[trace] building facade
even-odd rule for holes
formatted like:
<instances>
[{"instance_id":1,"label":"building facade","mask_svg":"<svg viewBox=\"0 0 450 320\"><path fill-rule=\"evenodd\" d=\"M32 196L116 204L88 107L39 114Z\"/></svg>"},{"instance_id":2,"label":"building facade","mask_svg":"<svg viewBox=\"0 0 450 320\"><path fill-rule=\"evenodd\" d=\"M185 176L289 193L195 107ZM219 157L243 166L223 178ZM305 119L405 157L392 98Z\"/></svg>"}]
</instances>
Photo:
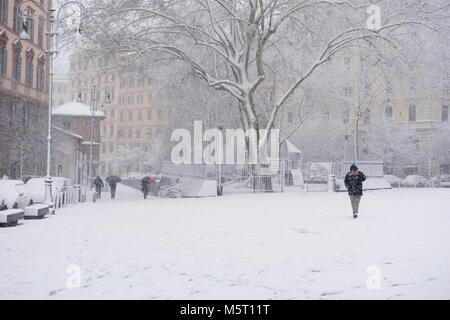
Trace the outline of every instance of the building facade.
<instances>
[{"instance_id":1,"label":"building facade","mask_svg":"<svg viewBox=\"0 0 450 320\"><path fill-rule=\"evenodd\" d=\"M46 34L48 13L44 8L31 1L24 3L20 8L26 8L33 14L26 24L26 30L30 37L30 40L21 40L19 35L24 29L23 21L18 12L18 6L23 1L11 0L0 0L0 140L0 176L6 175L16 179L26 176L45 175L47 118L48 114L48 92L49 56L46 52L49 48L49 40ZM51 0L39 0L47 9L51 4Z\"/></svg>"},{"instance_id":2,"label":"building facade","mask_svg":"<svg viewBox=\"0 0 450 320\"><path fill-rule=\"evenodd\" d=\"M70 80L66 79L54 79L53 82L53 106L59 106L69 102L74 101L74 97L72 96L71 89L71 85Z\"/></svg>"},{"instance_id":3,"label":"building facade","mask_svg":"<svg viewBox=\"0 0 450 320\"><path fill-rule=\"evenodd\" d=\"M94 58L80 54L75 54L71 56L70 64L71 94L87 104L96 103L105 113L106 119L102 122L100 132L101 139L100 152L100 166L99 171L100 175L123 174L127 171L144 171L143 161L136 161L125 169L113 164L115 155L120 148L126 152L134 152L142 155L147 154L157 138L167 127L170 121L170 113L172 109L168 104L166 99L161 99L155 88L155 79L148 75L132 71L128 71L119 64L115 64L107 60Z\"/></svg>"},{"instance_id":4,"label":"building facade","mask_svg":"<svg viewBox=\"0 0 450 320\"><path fill-rule=\"evenodd\" d=\"M85 184L89 182L88 176L92 177L98 175L100 143L101 139L100 134L101 121L105 119L104 112L96 109L93 113L91 107L82 103L70 102L54 108L52 115L52 128L55 133L54 138L52 154L51 171L52 176L63 176L71 179L72 183ZM92 159L91 156L91 147L92 149Z\"/></svg>"}]
</instances>

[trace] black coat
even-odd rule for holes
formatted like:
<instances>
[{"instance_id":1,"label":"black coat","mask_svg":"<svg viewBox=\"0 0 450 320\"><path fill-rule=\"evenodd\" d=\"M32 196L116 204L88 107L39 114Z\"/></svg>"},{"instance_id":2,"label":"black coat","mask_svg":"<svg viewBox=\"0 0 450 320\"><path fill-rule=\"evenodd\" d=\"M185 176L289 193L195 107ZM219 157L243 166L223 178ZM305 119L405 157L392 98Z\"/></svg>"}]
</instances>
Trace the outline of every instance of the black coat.
<instances>
[{"instance_id":1,"label":"black coat","mask_svg":"<svg viewBox=\"0 0 450 320\"><path fill-rule=\"evenodd\" d=\"M363 172L359 171L358 174L352 174L350 171L345 177L344 182L347 189L349 195L358 195L362 196L363 194L363 189L362 182L366 180L366 177Z\"/></svg>"},{"instance_id":2,"label":"black coat","mask_svg":"<svg viewBox=\"0 0 450 320\"><path fill-rule=\"evenodd\" d=\"M104 187L104 184L101 178L95 178L93 182L96 187L96 188L100 189L100 188Z\"/></svg>"}]
</instances>

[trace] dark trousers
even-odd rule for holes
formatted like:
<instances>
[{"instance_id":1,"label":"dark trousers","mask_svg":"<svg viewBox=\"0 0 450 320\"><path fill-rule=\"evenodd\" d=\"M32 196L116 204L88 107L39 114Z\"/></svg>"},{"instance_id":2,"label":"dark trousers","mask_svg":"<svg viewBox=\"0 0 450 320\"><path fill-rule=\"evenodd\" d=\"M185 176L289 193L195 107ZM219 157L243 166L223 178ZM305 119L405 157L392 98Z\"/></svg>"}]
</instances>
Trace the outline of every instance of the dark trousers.
<instances>
[{"instance_id":1,"label":"dark trousers","mask_svg":"<svg viewBox=\"0 0 450 320\"><path fill-rule=\"evenodd\" d=\"M115 197L116 187L115 183L114 185L110 185L111 197L111 199L114 199Z\"/></svg>"},{"instance_id":2,"label":"dark trousers","mask_svg":"<svg viewBox=\"0 0 450 320\"><path fill-rule=\"evenodd\" d=\"M360 199L361 201L361 195L350 195L350 199L354 215L355 214L357 214L359 209Z\"/></svg>"},{"instance_id":3,"label":"dark trousers","mask_svg":"<svg viewBox=\"0 0 450 320\"><path fill-rule=\"evenodd\" d=\"M96 187L96 191L98 195L99 200L101 197L101 187Z\"/></svg>"}]
</instances>

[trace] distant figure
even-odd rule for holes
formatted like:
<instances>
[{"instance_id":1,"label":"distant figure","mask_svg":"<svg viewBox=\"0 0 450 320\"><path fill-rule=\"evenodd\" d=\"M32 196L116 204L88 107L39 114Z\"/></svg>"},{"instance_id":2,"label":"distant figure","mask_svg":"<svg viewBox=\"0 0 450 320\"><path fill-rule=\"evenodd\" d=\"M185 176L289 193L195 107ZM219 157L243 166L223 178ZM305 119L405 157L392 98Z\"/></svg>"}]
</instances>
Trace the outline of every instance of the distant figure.
<instances>
[{"instance_id":1,"label":"distant figure","mask_svg":"<svg viewBox=\"0 0 450 320\"><path fill-rule=\"evenodd\" d=\"M121 179L117 176L109 176L106 178L106 182L109 184L111 195L111 199L115 199L115 195L117 183L121 181Z\"/></svg>"},{"instance_id":2,"label":"distant figure","mask_svg":"<svg viewBox=\"0 0 450 320\"><path fill-rule=\"evenodd\" d=\"M141 189L144 195L144 198L145 200L149 192L149 187L150 183L154 183L157 181L152 178L148 176L146 176L141 179Z\"/></svg>"},{"instance_id":3,"label":"distant figure","mask_svg":"<svg viewBox=\"0 0 450 320\"><path fill-rule=\"evenodd\" d=\"M357 218L358 214L359 206L360 201L363 194L363 187L362 182L366 180L366 177L363 172L359 171L358 167L353 163L350 168L350 172L346 174L344 182L349 194L350 199L353 211L353 218Z\"/></svg>"},{"instance_id":4,"label":"distant figure","mask_svg":"<svg viewBox=\"0 0 450 320\"><path fill-rule=\"evenodd\" d=\"M96 177L93 182L96 191L98 195L99 200L101 197L101 191L104 186L104 184L100 176L96 176Z\"/></svg>"}]
</instances>

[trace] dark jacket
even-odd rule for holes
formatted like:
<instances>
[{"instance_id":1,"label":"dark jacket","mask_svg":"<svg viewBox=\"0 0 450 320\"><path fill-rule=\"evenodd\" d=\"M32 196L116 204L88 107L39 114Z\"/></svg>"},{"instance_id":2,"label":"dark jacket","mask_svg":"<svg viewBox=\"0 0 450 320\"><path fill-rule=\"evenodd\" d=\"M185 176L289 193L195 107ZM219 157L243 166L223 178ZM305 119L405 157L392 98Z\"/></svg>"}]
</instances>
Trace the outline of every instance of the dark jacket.
<instances>
[{"instance_id":1,"label":"dark jacket","mask_svg":"<svg viewBox=\"0 0 450 320\"><path fill-rule=\"evenodd\" d=\"M102 189L100 188L104 187L104 184L101 178L100 177L96 177L93 182L97 189Z\"/></svg>"},{"instance_id":2,"label":"dark jacket","mask_svg":"<svg viewBox=\"0 0 450 320\"><path fill-rule=\"evenodd\" d=\"M345 177L344 182L347 189L349 195L358 195L362 196L363 194L363 187L362 182L366 180L366 177L363 172L360 171L356 174L352 174L352 172L348 172Z\"/></svg>"}]
</instances>

